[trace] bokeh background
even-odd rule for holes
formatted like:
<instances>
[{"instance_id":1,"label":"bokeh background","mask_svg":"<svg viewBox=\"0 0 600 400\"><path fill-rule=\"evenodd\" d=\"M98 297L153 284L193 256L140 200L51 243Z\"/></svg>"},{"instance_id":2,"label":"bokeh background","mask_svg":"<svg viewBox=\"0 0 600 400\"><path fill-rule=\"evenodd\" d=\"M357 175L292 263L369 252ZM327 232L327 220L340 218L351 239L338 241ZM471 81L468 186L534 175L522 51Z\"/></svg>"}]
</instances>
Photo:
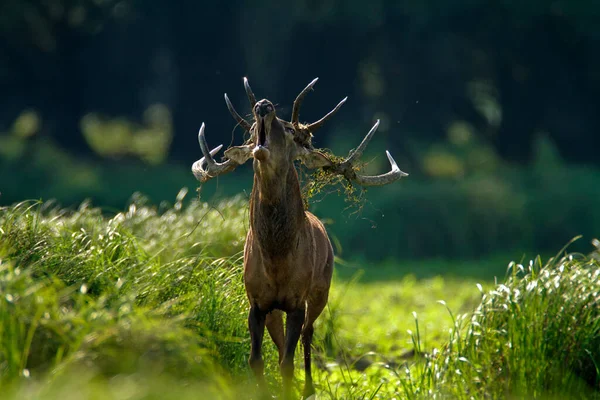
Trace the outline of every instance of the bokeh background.
<instances>
[{"instance_id":1,"label":"bokeh background","mask_svg":"<svg viewBox=\"0 0 600 400\"><path fill-rule=\"evenodd\" d=\"M233 0L218 2L147 0L3 0L0 4L0 206L28 199L54 199L63 206L76 207L86 198L109 213L126 208L133 196L138 202L142 193L151 203L173 202L181 188L189 187L191 199L197 186L189 167L201 155L196 140L197 129L204 120L210 145L242 143L243 131L236 127L223 102L226 91L240 113L249 114L241 77L247 76L258 98L267 97L279 106L280 114L288 118L295 95L316 76L321 79L304 103L301 120L316 121L346 95L350 98L338 115L317 133L315 144L343 155L356 146L377 117L383 122L365 157L368 172L382 172L389 168L383 150L389 149L410 177L392 186L367 190L363 208L354 207L335 193L315 199L313 210L326 221L341 255L372 260L433 258L471 259L491 255L555 251L576 235L584 235L577 248L585 250L600 228L600 155L597 140L600 129L600 3L586 0L473 1L382 1L299 0L294 2ZM209 202L225 196L247 195L251 187L250 165L202 186L201 199Z\"/></svg>"}]
</instances>

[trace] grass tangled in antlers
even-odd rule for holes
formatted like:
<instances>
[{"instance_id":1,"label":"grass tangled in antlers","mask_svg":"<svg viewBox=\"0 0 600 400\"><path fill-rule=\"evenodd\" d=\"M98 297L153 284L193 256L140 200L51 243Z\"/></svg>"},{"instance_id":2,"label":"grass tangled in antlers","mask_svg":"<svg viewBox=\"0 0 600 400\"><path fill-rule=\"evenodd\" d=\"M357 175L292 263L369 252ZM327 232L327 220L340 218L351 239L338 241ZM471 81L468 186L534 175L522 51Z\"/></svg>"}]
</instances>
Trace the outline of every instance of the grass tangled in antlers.
<instances>
[{"instance_id":1,"label":"grass tangled in antlers","mask_svg":"<svg viewBox=\"0 0 600 400\"><path fill-rule=\"evenodd\" d=\"M366 201L365 193L366 189L355 185L343 176L335 173L330 168L319 168L313 171L301 174L302 182L302 196L305 209L308 209L311 202L319 202L326 196L333 193L344 196L349 209L355 208L355 213L360 213L364 206ZM345 158L334 155L331 151L325 149L318 149L323 153L332 161L337 164L342 163ZM361 170L364 164L358 164L353 167L355 171Z\"/></svg>"}]
</instances>

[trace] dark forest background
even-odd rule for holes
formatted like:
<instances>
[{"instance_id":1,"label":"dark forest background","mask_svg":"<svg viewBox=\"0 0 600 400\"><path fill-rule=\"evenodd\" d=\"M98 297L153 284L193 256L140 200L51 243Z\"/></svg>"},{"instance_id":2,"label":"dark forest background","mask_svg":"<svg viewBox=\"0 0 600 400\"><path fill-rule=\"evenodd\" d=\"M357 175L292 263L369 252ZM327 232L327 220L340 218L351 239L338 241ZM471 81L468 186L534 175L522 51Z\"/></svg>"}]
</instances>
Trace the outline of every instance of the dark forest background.
<instances>
[{"instance_id":1,"label":"dark forest background","mask_svg":"<svg viewBox=\"0 0 600 400\"><path fill-rule=\"evenodd\" d=\"M317 120L346 95L350 99L314 140L317 146L330 148L342 156L358 143L377 117L383 121L365 159L371 172L387 169L383 150L389 149L410 177L393 186L367 191L365 208L344 210L343 196L330 196L314 204L316 214L330 219L330 230L347 253L370 258L403 257L474 257L497 252L543 251L561 246L574 236L583 233L586 245L600 229L600 157L597 143L600 121L600 2L578 0L480 1L369 1L303 0L291 2L234 0L217 2L148 0L1 0L0 9L0 205L27 199L56 199L62 205L75 206L87 198L108 211L124 208L134 192L142 192L153 202L173 201L180 188L197 186L188 168L200 155L195 133L204 120L210 145L241 143L243 130L235 128L222 97L226 91L240 112L249 113L241 78L247 76L257 96L272 99L287 118L296 94L316 76L321 79L304 104L301 120ZM249 191L250 167L204 186L203 200Z\"/></svg>"}]
</instances>

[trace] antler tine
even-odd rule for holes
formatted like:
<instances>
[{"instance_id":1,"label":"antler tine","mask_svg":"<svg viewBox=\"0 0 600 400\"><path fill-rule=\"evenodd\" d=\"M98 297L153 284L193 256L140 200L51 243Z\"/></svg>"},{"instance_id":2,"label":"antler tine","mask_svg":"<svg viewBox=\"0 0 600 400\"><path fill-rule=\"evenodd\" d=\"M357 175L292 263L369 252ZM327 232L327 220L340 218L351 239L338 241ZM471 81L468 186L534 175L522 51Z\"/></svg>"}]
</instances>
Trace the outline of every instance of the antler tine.
<instances>
[{"instance_id":1,"label":"antler tine","mask_svg":"<svg viewBox=\"0 0 600 400\"><path fill-rule=\"evenodd\" d=\"M400 170L390 153L386 149L386 154L391 165L391 170L387 173L375 176L364 176L356 174L354 180L358 183L363 186L379 186L388 184L393 182L403 177L408 176L408 174Z\"/></svg>"},{"instance_id":2,"label":"antler tine","mask_svg":"<svg viewBox=\"0 0 600 400\"><path fill-rule=\"evenodd\" d=\"M308 130L312 133L313 133L317 130L329 119L337 112L346 101L349 97L346 97L340 101L332 111L331 111L319 120L309 125L308 126Z\"/></svg>"},{"instance_id":3,"label":"antler tine","mask_svg":"<svg viewBox=\"0 0 600 400\"><path fill-rule=\"evenodd\" d=\"M291 121L292 124L297 124L299 119L299 115L300 107L306 94L311 90L318 80L319 78L317 77L310 82L300 93L296 98L293 104L292 116Z\"/></svg>"},{"instance_id":4,"label":"antler tine","mask_svg":"<svg viewBox=\"0 0 600 400\"><path fill-rule=\"evenodd\" d=\"M222 144L210 151L204 134L205 124L202 123L198 136L199 144L204 157L194 163L192 167L192 172L199 181L204 182L219 175L233 170L237 165L230 160L220 163L216 162L213 157L222 147ZM204 166L206 163L206 169Z\"/></svg>"},{"instance_id":5,"label":"antler tine","mask_svg":"<svg viewBox=\"0 0 600 400\"><path fill-rule=\"evenodd\" d=\"M361 157L368 144L374 135L378 128L380 123L379 118L374 125L363 139L359 146L350 153L348 157L344 162L346 164L352 164Z\"/></svg>"},{"instance_id":6,"label":"antler tine","mask_svg":"<svg viewBox=\"0 0 600 400\"><path fill-rule=\"evenodd\" d=\"M236 110L234 108L231 102L226 93L225 92L224 96L227 107L229 111L238 124L244 128L248 133L251 129L251 124L238 114Z\"/></svg>"},{"instance_id":7,"label":"antler tine","mask_svg":"<svg viewBox=\"0 0 600 400\"><path fill-rule=\"evenodd\" d=\"M251 88L250 87L247 77L244 77L243 80L246 93L252 109L254 109L254 107L257 101L255 96Z\"/></svg>"},{"instance_id":8,"label":"antler tine","mask_svg":"<svg viewBox=\"0 0 600 400\"><path fill-rule=\"evenodd\" d=\"M202 123L199 131L198 138L199 144L204 157L203 157L209 166L213 165L217 164L216 163L213 158L213 155L209 149L205 136L204 132L205 130L205 125L206 124Z\"/></svg>"}]
</instances>

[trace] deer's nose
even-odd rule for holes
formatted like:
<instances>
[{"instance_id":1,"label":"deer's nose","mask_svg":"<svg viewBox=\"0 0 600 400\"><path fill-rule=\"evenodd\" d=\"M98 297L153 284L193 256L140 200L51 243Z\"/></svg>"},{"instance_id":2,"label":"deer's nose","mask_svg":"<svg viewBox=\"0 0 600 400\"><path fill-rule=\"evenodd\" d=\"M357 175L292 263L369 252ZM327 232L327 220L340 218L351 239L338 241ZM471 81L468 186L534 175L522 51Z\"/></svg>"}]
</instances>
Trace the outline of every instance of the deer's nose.
<instances>
[{"instance_id":1,"label":"deer's nose","mask_svg":"<svg viewBox=\"0 0 600 400\"><path fill-rule=\"evenodd\" d=\"M274 111L274 109L271 103L267 100L261 100L256 103L255 107L255 111L258 116L263 117Z\"/></svg>"}]
</instances>

